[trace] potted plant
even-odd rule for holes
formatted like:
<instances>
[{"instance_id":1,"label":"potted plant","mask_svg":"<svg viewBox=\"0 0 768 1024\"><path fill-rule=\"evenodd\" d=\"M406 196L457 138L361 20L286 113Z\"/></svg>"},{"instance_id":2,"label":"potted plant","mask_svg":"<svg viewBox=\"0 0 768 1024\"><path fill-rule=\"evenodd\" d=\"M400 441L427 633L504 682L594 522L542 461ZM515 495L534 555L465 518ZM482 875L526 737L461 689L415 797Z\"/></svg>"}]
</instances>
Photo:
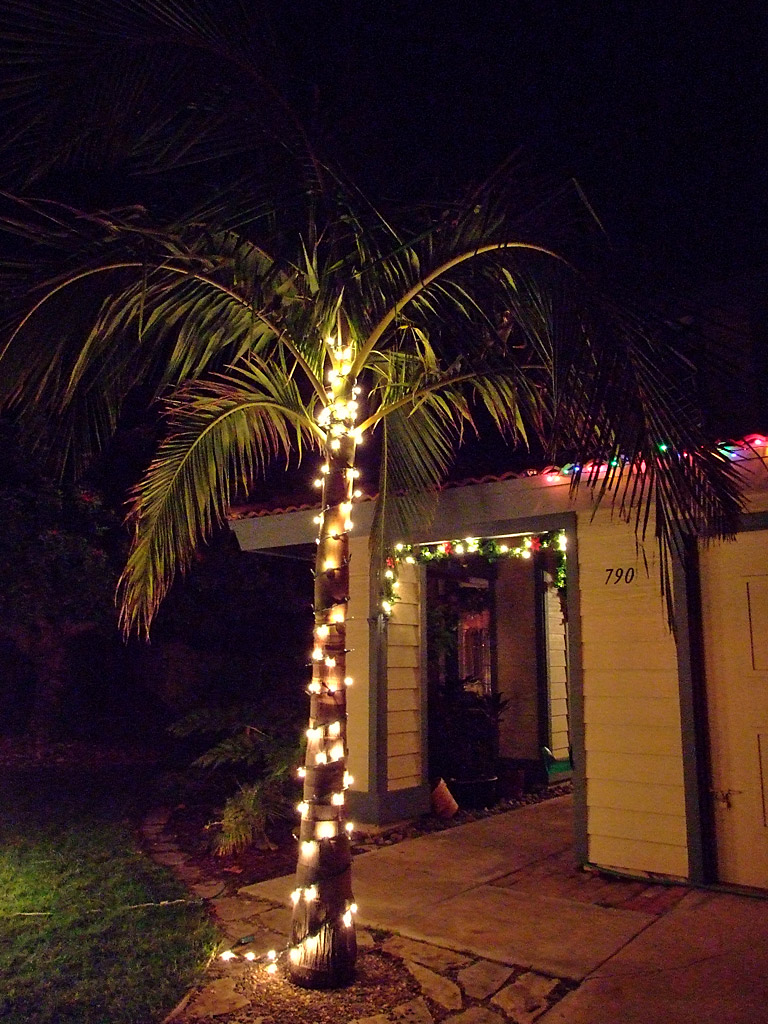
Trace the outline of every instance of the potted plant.
<instances>
[{"instance_id":1,"label":"potted plant","mask_svg":"<svg viewBox=\"0 0 768 1024\"><path fill-rule=\"evenodd\" d=\"M430 726L433 730L433 774L443 778L460 806L468 808L488 807L496 802L498 787L497 762L498 724L509 702L495 693L487 692L479 680L469 678L447 680L442 687L430 720Z\"/></svg>"}]
</instances>

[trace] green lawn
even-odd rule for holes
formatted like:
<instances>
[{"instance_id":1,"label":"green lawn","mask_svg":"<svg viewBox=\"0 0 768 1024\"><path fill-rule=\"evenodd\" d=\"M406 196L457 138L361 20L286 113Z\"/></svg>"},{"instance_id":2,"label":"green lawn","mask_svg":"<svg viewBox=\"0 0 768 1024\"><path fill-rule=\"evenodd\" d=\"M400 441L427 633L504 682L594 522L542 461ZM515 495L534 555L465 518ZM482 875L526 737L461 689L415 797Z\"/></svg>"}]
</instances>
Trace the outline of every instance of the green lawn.
<instances>
[{"instance_id":1,"label":"green lawn","mask_svg":"<svg viewBox=\"0 0 768 1024\"><path fill-rule=\"evenodd\" d=\"M113 770L93 776L83 772L3 772L0 776L0 1019L6 1024L65 1024L150 1024L161 1020L181 997L211 953L217 939L202 907L192 901L162 906L163 901L189 898L187 892L163 869L156 866L139 852L134 833L140 784Z\"/></svg>"}]
</instances>

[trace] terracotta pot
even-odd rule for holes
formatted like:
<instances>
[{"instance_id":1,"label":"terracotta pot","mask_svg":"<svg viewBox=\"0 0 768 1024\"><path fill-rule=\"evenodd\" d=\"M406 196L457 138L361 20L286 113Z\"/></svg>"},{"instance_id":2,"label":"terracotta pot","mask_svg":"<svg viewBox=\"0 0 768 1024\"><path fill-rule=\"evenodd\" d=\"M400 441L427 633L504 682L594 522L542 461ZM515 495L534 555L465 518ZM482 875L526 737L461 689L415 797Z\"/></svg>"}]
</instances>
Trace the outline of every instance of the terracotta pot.
<instances>
[{"instance_id":1,"label":"terracotta pot","mask_svg":"<svg viewBox=\"0 0 768 1024\"><path fill-rule=\"evenodd\" d=\"M440 779L431 794L431 807L432 811L437 817L445 819L451 818L458 811L458 805L444 780Z\"/></svg>"}]
</instances>

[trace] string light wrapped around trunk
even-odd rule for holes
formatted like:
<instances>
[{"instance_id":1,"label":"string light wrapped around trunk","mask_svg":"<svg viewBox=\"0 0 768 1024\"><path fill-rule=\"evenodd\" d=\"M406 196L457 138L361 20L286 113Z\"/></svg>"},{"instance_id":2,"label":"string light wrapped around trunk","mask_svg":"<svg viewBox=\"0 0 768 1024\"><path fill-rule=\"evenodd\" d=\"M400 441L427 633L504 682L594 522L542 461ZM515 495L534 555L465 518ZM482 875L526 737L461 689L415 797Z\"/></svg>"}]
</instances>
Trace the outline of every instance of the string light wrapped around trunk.
<instances>
[{"instance_id":1,"label":"string light wrapped around trunk","mask_svg":"<svg viewBox=\"0 0 768 1024\"><path fill-rule=\"evenodd\" d=\"M299 853L287 968L293 981L309 987L335 987L348 983L353 978L356 950L351 883L350 823L346 821L344 791L352 780L346 769L347 745L346 689L352 681L346 670L347 605L349 600L349 535L353 527L352 509L358 472L354 466L356 447L361 438L356 426L359 390L350 378L354 355L352 345L340 337L326 340L330 366L327 376L326 402L316 418L325 435L325 458L315 482L322 494L321 511L316 520L319 527L314 592L314 645L311 655L312 677L308 686L310 713L305 762L300 776L304 784L301 814Z\"/></svg>"}]
</instances>

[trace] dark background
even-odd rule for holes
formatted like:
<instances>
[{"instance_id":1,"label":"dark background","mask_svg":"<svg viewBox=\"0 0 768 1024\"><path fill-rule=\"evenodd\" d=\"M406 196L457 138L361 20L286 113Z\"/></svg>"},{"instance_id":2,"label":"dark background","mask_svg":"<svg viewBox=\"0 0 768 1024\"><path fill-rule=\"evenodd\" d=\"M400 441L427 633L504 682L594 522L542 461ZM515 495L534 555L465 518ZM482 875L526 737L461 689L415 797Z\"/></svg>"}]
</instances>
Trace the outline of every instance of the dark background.
<instances>
[{"instance_id":1,"label":"dark background","mask_svg":"<svg viewBox=\"0 0 768 1024\"><path fill-rule=\"evenodd\" d=\"M436 195L480 176L521 146L527 164L554 181L571 175L579 181L617 248L641 253L680 281L704 283L753 272L766 258L768 136L766 132L766 10L763 4L661 3L657 0L595 1L426 2L300 3L271 20L299 106L314 106L316 121L333 140L333 147L355 178L376 194L393 191L424 195L432 187Z\"/></svg>"}]
</instances>

